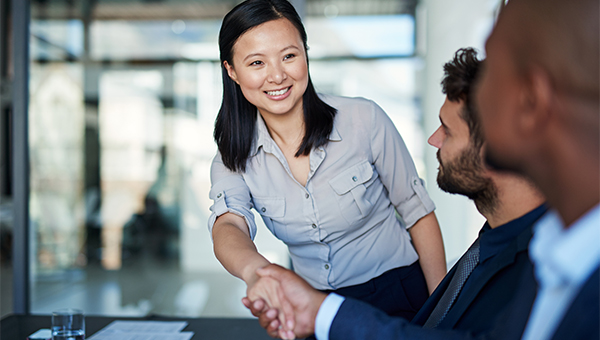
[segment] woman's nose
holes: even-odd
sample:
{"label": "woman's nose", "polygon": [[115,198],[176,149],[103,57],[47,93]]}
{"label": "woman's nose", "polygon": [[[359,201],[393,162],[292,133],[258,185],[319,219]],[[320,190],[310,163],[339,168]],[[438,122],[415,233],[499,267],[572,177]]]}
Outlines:
{"label": "woman's nose", "polygon": [[277,84],[281,84],[286,78],[287,80],[287,75],[283,67],[279,65],[275,65],[269,68],[269,70],[268,81]]}

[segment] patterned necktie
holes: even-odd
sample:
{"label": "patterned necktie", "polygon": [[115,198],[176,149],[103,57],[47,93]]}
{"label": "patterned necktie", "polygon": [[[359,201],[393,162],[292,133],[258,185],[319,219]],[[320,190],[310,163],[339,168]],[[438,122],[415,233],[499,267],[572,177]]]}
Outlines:
{"label": "patterned necktie", "polygon": [[459,261],[457,265],[457,269],[446,290],[440,299],[438,303],[423,326],[425,328],[433,328],[437,327],[447,314],[458,296],[464,284],[479,261],[480,246],[478,238]]}

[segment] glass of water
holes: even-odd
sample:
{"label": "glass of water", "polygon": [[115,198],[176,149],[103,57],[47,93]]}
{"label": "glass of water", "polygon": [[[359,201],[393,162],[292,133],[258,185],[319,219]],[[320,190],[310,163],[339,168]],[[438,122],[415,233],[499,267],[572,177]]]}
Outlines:
{"label": "glass of water", "polygon": [[84,315],[81,310],[67,308],[69,309],[62,309],[52,312],[52,340],[85,340],[85,324]]}

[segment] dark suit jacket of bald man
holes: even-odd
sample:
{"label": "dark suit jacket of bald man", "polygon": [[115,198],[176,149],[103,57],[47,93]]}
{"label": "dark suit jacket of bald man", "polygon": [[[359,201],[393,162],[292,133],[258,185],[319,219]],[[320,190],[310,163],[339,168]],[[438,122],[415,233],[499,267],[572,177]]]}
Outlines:
{"label": "dark suit jacket of bald man", "polygon": [[[518,284],[518,288],[511,302],[499,315],[493,323],[493,328],[486,332],[476,335],[464,330],[424,329],[420,326],[410,323],[405,319],[391,317],[377,309],[363,302],[349,298],[345,299],[335,317],[330,329],[329,340],[357,340],[380,339],[435,340],[515,340],[521,339],[537,292],[537,284],[534,277],[532,265],[529,261],[523,270],[521,279]],[[598,267],[586,282],[568,309],[553,335],[551,340],[579,340],[600,339],[600,269]]]}
{"label": "dark suit jacket of bald man", "polygon": [[[399,318],[391,318],[367,305],[348,298],[342,304],[332,324],[330,331],[330,339],[469,339],[477,338],[486,339],[520,339],[523,332],[536,295],[537,287],[528,253],[528,245],[531,238],[533,225],[546,210],[546,206],[541,206],[511,223],[525,223],[526,227],[503,249],[495,255],[476,277],[470,278],[452,308],[436,330],[425,329],[421,328],[445,291],[456,270],[456,265],[452,268],[410,324],[406,320]],[[596,339],[593,335],[598,333],[598,311],[600,303],[598,296],[598,273],[596,272],[585,285],[555,333],[555,339],[587,338]],[[451,332],[446,332],[442,330],[456,330]]]}

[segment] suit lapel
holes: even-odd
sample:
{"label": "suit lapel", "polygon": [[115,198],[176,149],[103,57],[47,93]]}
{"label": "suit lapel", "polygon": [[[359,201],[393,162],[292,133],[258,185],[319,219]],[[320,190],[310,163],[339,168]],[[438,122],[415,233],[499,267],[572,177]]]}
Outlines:
{"label": "suit lapel", "polygon": [[531,227],[528,227],[512,242],[501,252],[492,258],[487,266],[486,271],[480,274],[475,281],[469,282],[469,289],[461,292],[452,308],[447,315],[442,321],[438,327],[448,329],[453,328],[476,298],[480,292],[487,284],[493,276],[506,267],[514,263],[516,256],[519,252],[526,251],[528,247],[528,243],[531,236]]}
{"label": "suit lapel", "polygon": [[598,324],[600,299],[599,294],[600,288],[600,282],[599,278],[600,274],[599,268],[597,268],[581,289],[575,298],[565,314],[553,336],[552,339],[598,339]]}

